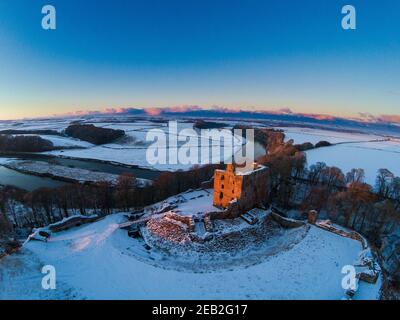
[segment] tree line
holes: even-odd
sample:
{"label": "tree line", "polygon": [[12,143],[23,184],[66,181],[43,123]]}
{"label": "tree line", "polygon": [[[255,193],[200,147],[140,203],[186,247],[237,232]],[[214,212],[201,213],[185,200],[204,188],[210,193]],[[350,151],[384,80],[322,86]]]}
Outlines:
{"label": "tree line", "polygon": [[400,209],[400,178],[395,176],[392,172],[385,168],[378,169],[375,185],[371,186],[365,182],[365,173],[363,169],[359,168],[355,168],[344,174],[341,169],[333,166],[331,167],[322,162],[319,162],[308,167],[305,153],[298,150],[297,146],[291,141],[284,143],[276,144],[274,140],[272,144],[267,141],[266,146],[268,153],[257,160],[268,167],[270,171],[269,180],[269,198],[272,199],[284,208],[288,208],[299,205],[299,200],[304,203],[303,207],[310,205],[313,209],[320,210],[328,203],[327,199],[336,193],[343,192],[350,192],[354,195],[366,192],[374,196],[373,199],[377,201],[384,200],[391,200],[396,211]]}
{"label": "tree line", "polygon": [[136,187],[135,177],[129,173],[121,174],[115,186],[108,182],[104,181],[89,185],[77,183],[73,184],[67,184],[57,188],[40,188],[29,192],[9,186],[0,189],[0,230],[12,227],[17,228],[30,228],[43,226],[76,214],[88,215],[93,214],[106,215],[118,211],[125,211],[136,210],[192,188],[200,187],[201,183],[212,178],[215,169],[222,167],[218,165],[209,165],[202,167],[195,167],[188,171],[164,172],[151,184],[144,187]]}
{"label": "tree line", "polygon": [[[384,294],[386,298],[390,298],[393,292],[400,292],[400,238],[398,234],[400,227],[400,178],[396,176],[386,168],[379,169],[374,186],[366,183],[364,170],[356,168],[344,173],[337,167],[331,167],[322,162],[307,166],[306,154],[295,147],[292,141],[276,144],[277,138],[265,142],[268,153],[258,160],[269,167],[269,193],[267,197],[271,203],[285,209],[292,209],[296,210],[305,217],[307,212],[312,209],[317,210],[322,218],[327,218],[336,223],[354,230],[365,236],[368,240],[378,251],[385,273]],[[280,138],[281,132],[276,133]],[[268,133],[273,136],[273,132]]]}
{"label": "tree line", "polygon": [[54,145],[51,141],[44,139],[39,136],[20,136],[4,135],[0,135],[0,152],[41,152],[50,151],[54,149]]}
{"label": "tree line", "polygon": [[72,124],[66,128],[65,133],[68,136],[89,142],[98,145],[110,143],[116,140],[125,136],[125,130],[118,130],[107,128],[97,127],[91,124]]}

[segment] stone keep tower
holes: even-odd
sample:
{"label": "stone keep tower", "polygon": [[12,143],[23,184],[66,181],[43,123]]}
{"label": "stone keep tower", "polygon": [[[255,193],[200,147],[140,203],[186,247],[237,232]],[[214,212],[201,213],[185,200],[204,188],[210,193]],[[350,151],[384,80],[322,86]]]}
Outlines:
{"label": "stone keep tower", "polygon": [[267,199],[268,168],[255,163],[252,169],[243,172],[237,169],[235,164],[228,164],[226,170],[215,170],[214,177],[214,206],[221,208],[228,208],[231,202],[236,200],[241,210],[245,211],[253,208],[259,204],[265,203]]}

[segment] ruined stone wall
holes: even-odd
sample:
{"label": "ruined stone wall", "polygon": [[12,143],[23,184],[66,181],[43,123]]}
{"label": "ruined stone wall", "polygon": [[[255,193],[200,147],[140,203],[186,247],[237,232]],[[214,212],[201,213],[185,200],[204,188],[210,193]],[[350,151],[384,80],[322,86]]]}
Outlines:
{"label": "ruined stone wall", "polygon": [[188,216],[184,216],[177,214],[173,212],[168,212],[164,214],[164,216],[174,220],[179,221],[187,225],[190,232],[193,232],[194,230],[194,223],[193,218]]}
{"label": "ruined stone wall", "polygon": [[232,202],[228,207],[228,208],[223,211],[209,212],[208,214],[211,220],[226,219],[233,219],[239,217],[243,212],[239,206],[238,202]]}
{"label": "ruined stone wall", "polygon": [[188,231],[188,227],[185,223],[175,219],[171,216],[165,215],[163,217],[153,218],[148,221],[146,225],[148,230],[150,234],[164,240],[175,243],[181,243],[183,244],[191,241],[190,236]]}
{"label": "ruined stone wall", "polygon": [[266,202],[267,193],[268,171],[267,169],[255,171],[251,174],[243,176],[242,185],[242,191],[241,196],[238,200],[239,206],[241,210],[246,211],[251,209],[258,205],[262,204]]}
{"label": "ruined stone wall", "polygon": [[214,206],[225,208],[228,208],[231,201],[235,199],[239,199],[241,197],[243,176],[235,176],[233,165],[228,165],[226,171],[220,170],[215,170],[214,181]]}
{"label": "ruined stone wall", "polygon": [[232,165],[228,165],[226,171],[218,170],[215,172],[214,181],[214,206],[227,209],[231,207],[231,201],[237,199],[237,200],[240,211],[244,212],[253,208],[258,205],[267,202],[268,169],[266,168],[260,170],[256,170],[248,174],[240,175],[236,175]]}

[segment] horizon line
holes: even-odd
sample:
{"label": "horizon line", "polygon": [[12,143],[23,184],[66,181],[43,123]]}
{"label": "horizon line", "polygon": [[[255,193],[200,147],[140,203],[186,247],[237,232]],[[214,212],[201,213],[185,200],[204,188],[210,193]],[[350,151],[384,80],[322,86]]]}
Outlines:
{"label": "horizon line", "polygon": [[63,113],[59,113],[40,116],[36,116],[19,118],[0,119],[1,122],[12,121],[23,121],[40,120],[52,118],[58,118],[79,117],[99,115],[119,115],[128,114],[132,112],[143,112],[142,116],[162,116],[166,114],[182,114],[190,112],[214,112],[222,114],[239,114],[241,113],[258,115],[293,116],[298,116],[321,121],[326,120],[345,120],[366,123],[400,124],[400,115],[390,114],[375,114],[364,112],[359,112],[353,116],[340,116],[335,114],[325,113],[317,113],[297,112],[293,111],[289,108],[267,109],[263,109],[260,107],[232,107],[212,106],[208,107],[195,105],[178,105],[176,106],[134,107],[116,107],[102,108],[91,110],[80,110]]}

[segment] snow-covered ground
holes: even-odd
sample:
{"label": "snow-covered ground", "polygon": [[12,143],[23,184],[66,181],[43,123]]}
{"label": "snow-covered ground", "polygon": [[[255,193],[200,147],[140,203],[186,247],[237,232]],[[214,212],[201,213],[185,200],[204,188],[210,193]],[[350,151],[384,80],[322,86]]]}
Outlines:
{"label": "snow-covered ground", "polygon": [[151,205],[145,208],[145,211],[150,214],[161,211],[165,208],[169,207],[172,208],[173,212],[183,216],[194,216],[200,213],[215,212],[220,210],[213,206],[213,189],[198,189],[196,190],[192,190],[170,197],[167,199],[158,203]]}
{"label": "snow-covered ground", "polygon": [[362,168],[365,172],[365,179],[367,183],[374,185],[376,180],[377,172],[380,168],[385,168],[389,170],[397,176],[400,176],[400,141],[396,140],[391,141],[358,143],[352,144],[345,144],[311,150],[307,151],[307,160],[309,165],[319,162],[324,162],[329,166],[335,166],[341,169],[344,173],[348,172],[353,168]]}
{"label": "snow-covered ground", "polygon": [[10,163],[16,160],[13,158],[4,158],[0,157],[0,166],[3,165],[9,164]]}
{"label": "snow-covered ground", "polygon": [[293,139],[295,144],[300,144],[306,142],[310,142],[314,144],[320,141],[324,140],[336,145],[306,151],[308,166],[319,162],[324,162],[329,166],[335,166],[341,169],[345,174],[354,168],[362,168],[365,172],[365,181],[374,186],[378,169],[385,168],[391,171],[396,175],[400,176],[400,138],[386,137],[372,134],[352,133],[308,128],[292,127],[282,127],[286,136],[286,141]]}
{"label": "snow-covered ground", "polygon": [[[181,145],[190,146],[196,146],[199,161],[202,155],[209,154],[209,161],[213,164],[225,159],[224,154],[218,149],[212,147],[217,145],[217,141],[202,138],[196,139],[196,142],[178,141],[177,147],[172,144],[167,144],[166,152],[167,158],[167,163],[151,163],[147,156],[148,149],[152,154],[158,150],[153,146],[156,141],[146,141],[146,137],[149,130],[154,129],[162,130],[166,134],[170,131],[166,123],[156,123],[148,121],[136,121],[138,122],[120,123],[105,123],[99,122],[93,123],[97,126],[114,129],[120,129],[125,130],[126,134],[125,138],[113,143],[99,146],[95,146],[80,150],[72,150],[52,151],[47,154],[77,158],[94,159],[116,162],[129,165],[137,165],[141,167],[165,171],[187,170],[201,162],[190,163],[186,164],[181,162],[174,163],[169,160],[169,154],[178,155]],[[241,150],[243,142],[241,137],[235,135],[234,142],[234,152]],[[178,122],[178,134],[181,130],[193,128],[193,122]],[[231,159],[231,154],[225,158]],[[190,137],[199,137],[193,135]]]}
{"label": "snow-covered ground", "polygon": [[384,139],[384,137],[371,134],[356,133],[352,132],[353,133],[338,131],[317,129],[298,127],[276,127],[276,129],[282,129],[285,134],[285,141],[292,139],[294,140],[294,144],[301,144],[307,142],[315,144],[321,141],[327,141],[333,144],[335,143],[350,142],[360,142],[367,141]]}
{"label": "snow-covered ground", "polygon": [[68,148],[89,148],[94,146],[94,145],[88,142],[73,138],[69,137],[60,136],[54,135],[37,135],[46,140],[47,140],[51,141],[55,147]]}
{"label": "snow-covered ground", "polygon": [[[146,153],[149,148],[156,141],[146,141],[146,136],[150,129],[156,129],[161,130],[166,133],[169,131],[168,122],[162,121],[140,120],[139,119],[126,121],[120,116],[111,117],[98,116],[91,119],[56,119],[34,120],[12,121],[4,121],[0,122],[0,130],[53,130],[61,133],[71,122],[76,121],[87,124],[93,124],[99,127],[114,129],[120,129],[126,131],[126,137],[113,143],[99,146],[95,146],[87,142],[68,137],[48,135],[39,135],[43,138],[52,141],[55,146],[59,147],[72,148],[77,147],[83,149],[51,151],[47,153],[53,155],[84,159],[96,159],[130,165],[136,165],[141,167],[165,171],[187,170],[199,162],[185,164],[180,162],[176,163],[150,163],[146,157]],[[196,144],[199,158],[207,152],[210,153],[209,162],[216,163],[226,158],[222,153],[218,153],[216,148],[211,147],[216,145],[217,141],[199,138]],[[167,157],[178,153],[182,145],[189,147],[194,139],[189,142],[185,141],[178,141],[178,149],[172,145],[167,146],[166,151]],[[178,133],[185,129],[193,129],[193,125],[196,120],[194,119],[190,121],[178,120]],[[234,142],[234,152],[241,150],[243,142],[241,137],[235,135]],[[226,157],[231,160],[231,154]]]}
{"label": "snow-covered ground", "polygon": [[[79,147],[83,149],[70,149],[47,152],[52,155],[84,159],[96,159],[166,171],[186,170],[191,168],[193,164],[172,163],[164,164],[151,164],[146,158],[146,153],[152,142],[146,141],[146,135],[150,129],[160,129],[167,133],[168,127],[168,122],[137,119],[126,119],[116,116],[94,116],[90,119],[54,119],[14,121],[0,122],[0,130],[8,129],[25,130],[39,130],[48,129],[60,132],[66,128],[72,120],[80,120],[88,124],[93,124],[100,127],[125,130],[127,137],[113,143],[99,146],[95,146],[86,142],[66,137],[45,135],[41,137],[51,140],[57,147]],[[377,170],[381,168],[387,168],[396,175],[400,175],[400,139],[386,137],[373,134],[348,132],[298,127],[275,127],[285,131],[286,140],[293,139],[295,144],[310,142],[314,144],[322,140],[328,141],[338,145],[307,151],[308,165],[323,161],[332,166],[336,166],[342,169],[345,173],[353,168],[363,168],[366,173],[366,181],[374,185]],[[207,147],[198,147],[198,154],[201,155],[207,151],[213,155],[211,160],[215,162],[221,160],[218,154],[212,151]],[[188,121],[179,120],[178,131],[185,129],[192,129],[195,119]],[[236,153],[240,152],[242,148],[242,139],[238,137],[235,141]],[[216,122],[223,121],[228,127],[242,122],[217,119]],[[171,148],[166,150],[166,154],[177,152],[179,148]],[[261,126],[262,124],[256,122],[253,124]],[[388,139],[391,141],[376,141]],[[179,145],[186,143],[181,141]]]}
{"label": "snow-covered ground", "polygon": [[[203,299],[341,299],[345,296],[341,284],[343,276],[341,270],[344,265],[353,264],[357,259],[362,246],[359,242],[312,227],[301,241],[290,248],[270,256],[260,263],[246,267],[234,266],[230,269],[198,273],[157,267],[157,259],[169,259],[144,248],[141,241],[129,238],[127,232],[118,228],[118,224],[126,218],[121,214],[108,216],[100,221],[56,234],[47,242],[29,241],[20,252],[0,260],[0,299]],[[54,265],[57,273],[57,289],[48,291],[41,289],[42,274],[40,269],[45,265]],[[377,299],[380,283],[373,285],[361,283],[355,299]],[[148,255],[154,259],[152,264],[147,263]]]}
{"label": "snow-covered ground", "polygon": [[51,130],[59,132],[67,128],[71,121],[77,120],[79,119],[65,118],[67,119],[50,118],[48,119],[19,120],[7,121],[0,121],[0,130]]}

